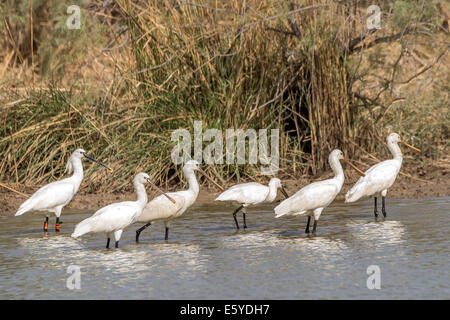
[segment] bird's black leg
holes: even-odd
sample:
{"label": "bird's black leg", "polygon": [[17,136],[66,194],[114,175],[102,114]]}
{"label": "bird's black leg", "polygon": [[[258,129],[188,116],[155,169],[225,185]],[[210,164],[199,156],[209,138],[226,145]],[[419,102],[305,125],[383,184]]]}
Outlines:
{"label": "bird's black leg", "polygon": [[378,217],[377,206],[377,197],[374,197],[374,213],[375,217]]}
{"label": "bird's black leg", "polygon": [[108,236],[107,241],[106,248],[109,249],[110,239]]}
{"label": "bird's black leg", "polygon": [[151,222],[150,222],[146,224],[140,228],[136,231],[136,242],[139,242],[139,237],[141,232],[145,229],[151,225]]}
{"label": "bird's black leg", "polygon": [[248,228],[247,227],[246,222],[246,213],[244,208],[243,213],[243,219],[244,229]]}
{"label": "bird's black leg", "polygon": [[59,217],[56,217],[55,230],[57,232],[61,231],[60,230],[60,224]]}
{"label": "bird's black leg", "polygon": [[311,231],[309,230],[310,224],[311,216],[308,216],[307,224],[306,226],[305,233],[309,233]]}
{"label": "bird's black leg", "polygon": [[243,205],[242,205],[236,209],[233,213],[233,217],[235,221],[236,227],[238,230],[239,228],[238,222],[236,216],[236,215],[243,207]]}
{"label": "bird's black leg", "polygon": [[313,229],[312,233],[315,234],[316,233],[317,221],[318,220],[314,220]]}
{"label": "bird's black leg", "polygon": [[165,229],[165,239],[167,242],[168,239],[169,229],[167,226]]}
{"label": "bird's black leg", "polygon": [[119,246],[119,241],[116,241],[115,244],[115,248],[118,248]]}
{"label": "bird's black leg", "polygon": [[385,208],[385,198],[386,197],[382,196],[382,213],[385,218],[387,215]]}
{"label": "bird's black leg", "polygon": [[48,225],[49,217],[46,217],[46,220],[45,220],[43,228],[44,232],[47,232],[48,230]]}

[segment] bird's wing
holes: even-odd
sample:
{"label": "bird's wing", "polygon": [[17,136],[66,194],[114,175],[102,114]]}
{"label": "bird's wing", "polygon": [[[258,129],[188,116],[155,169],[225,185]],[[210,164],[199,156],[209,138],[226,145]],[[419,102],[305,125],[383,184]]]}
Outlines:
{"label": "bird's wing", "polygon": [[140,222],[149,222],[157,220],[165,220],[178,215],[182,211],[185,206],[186,199],[183,195],[184,190],[179,192],[174,192],[170,193],[166,193],[177,202],[175,204],[170,201],[165,195],[161,195],[155,198],[148,202],[138,220]]}
{"label": "bird's wing", "polygon": [[353,202],[359,199],[364,196],[370,196],[382,191],[390,187],[394,182],[399,171],[400,167],[395,160],[387,160],[379,163],[369,168],[365,173],[365,177],[360,177],[353,187],[347,192],[345,196],[346,202]]}
{"label": "bird's wing", "polygon": [[329,179],[323,181],[315,182],[304,187],[298,191],[292,196],[280,203],[274,210],[277,218],[284,215],[293,215],[302,214],[313,209],[327,206],[333,201],[340,190],[339,184],[333,179]]}
{"label": "bird's wing", "polygon": [[16,215],[20,215],[28,211],[33,210],[39,210],[52,209],[56,207],[61,206],[68,204],[71,200],[75,193],[75,186],[71,183],[66,179],[54,182],[44,186],[36,191],[35,193],[20,206],[16,214]]}
{"label": "bird's wing", "polygon": [[116,203],[104,207],[95,212],[94,215],[79,223],[80,227],[84,221],[89,224],[90,228],[89,232],[111,232],[123,229],[131,224],[136,220],[140,210],[138,204],[135,202],[129,201],[124,202]]}
{"label": "bird's wing", "polygon": [[266,199],[269,192],[269,188],[261,184],[252,182],[254,183],[248,183],[236,185],[228,189],[218,196],[215,200],[218,201],[236,201],[240,203],[252,204],[256,204],[262,202]]}
{"label": "bird's wing", "polygon": [[247,183],[237,184],[232,186],[227,190],[232,190],[244,188],[254,187],[258,187],[263,186],[263,187],[265,186],[261,184],[256,182],[251,182]]}

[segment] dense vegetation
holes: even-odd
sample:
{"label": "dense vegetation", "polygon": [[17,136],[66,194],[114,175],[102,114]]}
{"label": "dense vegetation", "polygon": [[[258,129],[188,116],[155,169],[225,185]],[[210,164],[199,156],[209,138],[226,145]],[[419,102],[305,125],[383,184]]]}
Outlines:
{"label": "dense vegetation", "polygon": [[[148,171],[155,181],[167,187],[179,180],[180,168],[171,162],[170,154],[175,144],[170,137],[174,129],[185,128],[192,132],[194,121],[201,120],[204,128],[280,129],[280,175],[293,177],[307,173],[321,173],[327,166],[328,152],[337,147],[354,160],[373,154],[387,156],[384,140],[389,132],[398,132],[406,140],[423,149],[425,158],[440,158],[448,149],[448,33],[442,26],[442,17],[434,1],[417,0],[361,1],[306,0],[302,1],[259,0],[197,1],[109,1],[3,0],[0,14],[1,45],[0,86],[0,181],[32,185],[47,182],[63,174],[66,159],[76,147],[82,147],[101,160],[112,164],[116,171],[113,176],[90,165],[88,172],[91,190],[119,190],[129,186],[130,176],[140,171]],[[266,179],[259,173],[259,166],[219,164],[206,169],[222,183],[245,179]],[[81,8],[81,29],[67,29],[67,6],[77,3]],[[370,4],[377,4],[381,10],[381,28],[368,30],[367,21],[373,15],[366,12]]]}

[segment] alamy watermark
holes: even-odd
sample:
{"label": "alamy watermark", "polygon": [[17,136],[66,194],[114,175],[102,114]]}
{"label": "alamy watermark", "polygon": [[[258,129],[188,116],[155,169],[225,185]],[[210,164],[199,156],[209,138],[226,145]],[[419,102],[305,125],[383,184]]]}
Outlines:
{"label": "alamy watermark", "polygon": [[75,29],[80,29],[81,27],[81,11],[79,6],[77,5],[72,5],[67,8],[67,12],[70,16],[67,18],[66,23],[67,28],[72,30]]}
{"label": "alamy watermark", "polygon": [[[186,129],[178,129],[172,132],[171,136],[171,140],[177,142],[171,153],[171,158],[174,164],[181,164],[191,159],[208,164],[223,164],[225,159],[225,164],[249,164],[256,165],[259,159],[261,173],[264,175],[272,175],[276,174],[279,168],[279,129],[271,129],[269,134],[268,129],[260,129],[257,131],[251,128],[246,130],[240,129],[225,129],[225,157],[224,154],[224,140],[223,131],[216,129],[208,129],[203,132],[202,121],[194,121],[194,145],[192,151],[192,144],[191,133]],[[203,142],[210,142],[204,149]],[[245,158],[248,152],[248,159]]]}
{"label": "alamy watermark", "polygon": [[366,284],[368,289],[370,290],[377,289],[381,289],[381,270],[379,266],[377,265],[369,265],[366,271],[369,276],[367,279]]}
{"label": "alamy watermark", "polygon": [[372,15],[367,18],[366,23],[367,21],[367,28],[368,30],[379,29],[381,28],[381,10],[379,6],[375,5],[370,5],[367,9],[367,13]]}
{"label": "alamy watermark", "polygon": [[67,273],[72,275],[67,278],[66,282],[66,286],[69,290],[73,290],[75,289],[80,290],[81,288],[81,269],[79,266],[75,265],[69,265],[67,269]]}

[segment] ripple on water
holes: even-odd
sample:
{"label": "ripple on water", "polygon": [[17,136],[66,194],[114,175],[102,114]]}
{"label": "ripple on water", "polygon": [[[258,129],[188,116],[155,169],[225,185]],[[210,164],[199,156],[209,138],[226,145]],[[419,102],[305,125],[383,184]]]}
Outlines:
{"label": "ripple on water", "polygon": [[[44,299],[53,298],[84,299],[88,298],[113,299],[149,298],[158,299],[297,299],[302,298],[325,299],[352,298],[450,298],[448,266],[449,262],[449,198],[419,200],[388,199],[388,219],[373,217],[371,200],[351,204],[335,203],[324,211],[315,236],[304,234],[306,217],[282,218],[275,220],[271,205],[249,209],[247,217],[248,229],[236,231],[232,215],[233,207],[216,205],[198,206],[172,224],[169,242],[164,241],[164,224],[157,223],[143,232],[139,245],[134,242],[134,232],[138,225],[133,226],[124,232],[119,249],[105,250],[106,239],[104,235],[90,235],[76,240],[69,237],[76,223],[91,214],[86,212],[65,212],[63,229],[59,236],[52,231],[45,235],[36,228],[42,224],[42,216],[32,215],[10,218],[0,217],[0,298],[9,299],[13,298]],[[379,265],[382,273],[382,290],[368,290],[366,286],[368,265]],[[69,265],[78,265],[81,269],[81,290],[70,291],[66,286]],[[238,215],[241,224],[242,216]]]}

